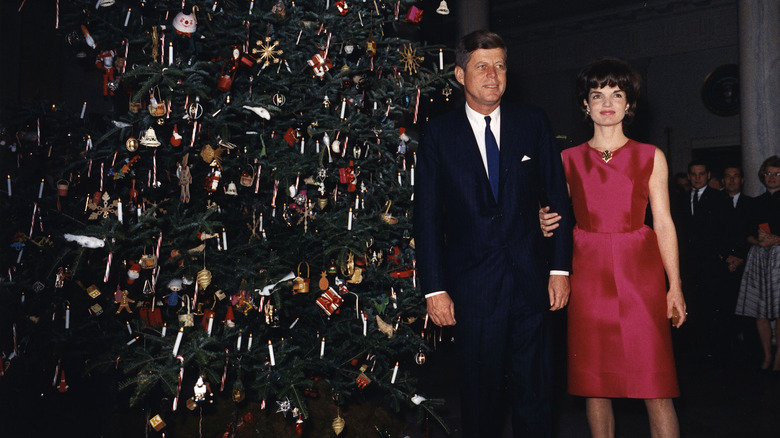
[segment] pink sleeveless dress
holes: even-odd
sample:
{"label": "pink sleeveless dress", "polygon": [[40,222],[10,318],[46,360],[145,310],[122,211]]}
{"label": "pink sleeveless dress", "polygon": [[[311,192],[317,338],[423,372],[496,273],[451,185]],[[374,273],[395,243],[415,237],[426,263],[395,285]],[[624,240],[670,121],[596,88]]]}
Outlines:
{"label": "pink sleeveless dress", "polygon": [[571,276],[572,291],[568,311],[568,389],[571,394],[589,397],[666,398],[679,396],[671,339],[671,324],[666,315],[666,282],[655,232],[644,224],[649,192],[649,181],[654,163],[655,146],[629,140],[627,144],[616,150],[608,163],[603,160],[601,154],[586,143],[564,151],[562,156],[575,214],[573,265]]}

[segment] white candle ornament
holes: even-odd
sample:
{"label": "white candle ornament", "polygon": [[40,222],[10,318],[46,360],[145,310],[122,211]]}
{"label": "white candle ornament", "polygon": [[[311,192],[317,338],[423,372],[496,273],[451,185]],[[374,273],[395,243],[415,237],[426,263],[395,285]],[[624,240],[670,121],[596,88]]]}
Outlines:
{"label": "white candle ornament", "polygon": [[346,100],[344,97],[342,100],[342,103],[340,115],[340,119],[344,119],[345,118],[346,104]]}
{"label": "white candle ornament", "polygon": [[396,362],[391,379],[391,384],[394,384],[395,382],[398,370],[399,364],[400,363]]}
{"label": "white candle ornament", "polygon": [[124,27],[127,27],[129,23],[129,21],[131,14],[131,8],[128,8],[128,9],[124,23]]}
{"label": "white candle ornament", "polygon": [[168,65],[172,65],[174,56],[173,55],[173,43],[171,42],[169,42],[168,53]]}
{"label": "white candle ornament", "polygon": [[237,340],[236,347],[236,351],[240,351],[241,346],[242,342],[242,333],[240,330]]}
{"label": "white candle ornament", "polygon": [[444,69],[443,50],[441,48],[439,51],[439,69],[442,70]]}
{"label": "white candle ornament", "polygon": [[320,351],[320,358],[322,358],[324,357],[325,345],[325,339],[326,338],[322,337]]}
{"label": "white candle ornament", "polygon": [[161,337],[165,337],[166,336],[167,328],[167,324],[164,323],[161,333]]}
{"label": "white candle ornament", "polygon": [[352,223],[353,209],[350,207],[348,214],[348,219],[347,230],[350,231],[352,230]]}
{"label": "white candle ornament", "polygon": [[118,199],[117,206],[117,213],[118,221],[121,223],[123,223],[123,211],[121,199]]}
{"label": "white candle ornament", "polygon": [[66,330],[69,329],[70,323],[70,310],[69,306],[66,307],[65,316],[65,328]]}
{"label": "white candle ornament", "polygon": [[275,358],[274,353],[273,346],[270,340],[268,340],[268,345],[270,364],[271,366],[275,366]]}
{"label": "white candle ornament", "polygon": [[252,346],[253,342],[253,336],[251,332],[249,335],[247,346],[247,352],[251,351]]}
{"label": "white candle ornament", "polygon": [[222,245],[224,250],[226,250],[228,249],[227,242],[226,232],[224,228],[222,230]]}
{"label": "white candle ornament", "polygon": [[44,179],[42,179],[40,184],[38,196],[38,199],[41,199],[43,194],[44,184]]}
{"label": "white candle ornament", "polygon": [[82,119],[84,118],[86,109],[87,103],[88,102],[84,101],[81,112],[80,117]]}
{"label": "white candle ornament", "polygon": [[210,315],[209,318],[207,330],[207,335],[210,336],[211,336],[212,332],[214,319],[213,315]]}
{"label": "white candle ornament", "polygon": [[131,334],[132,336],[133,332],[133,331],[130,325],[129,321],[126,322],[126,327],[130,335]]}
{"label": "white candle ornament", "polygon": [[177,335],[172,352],[173,357],[177,356],[183,335],[184,328],[182,327],[181,327]]}

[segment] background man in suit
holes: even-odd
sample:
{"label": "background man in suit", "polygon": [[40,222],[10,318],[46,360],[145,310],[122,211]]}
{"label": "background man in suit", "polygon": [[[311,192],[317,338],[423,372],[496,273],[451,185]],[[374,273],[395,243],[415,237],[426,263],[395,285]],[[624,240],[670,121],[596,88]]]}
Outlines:
{"label": "background man in suit", "polygon": [[728,331],[727,338],[723,344],[731,348],[730,356],[741,361],[747,356],[754,352],[760,351],[758,344],[750,341],[758,338],[753,319],[732,314],[730,309],[735,307],[742,276],[744,272],[744,265],[750,245],[748,238],[752,232],[753,198],[742,193],[744,178],[742,170],[739,166],[727,166],[723,172],[723,181],[724,191],[729,195],[734,214],[734,219],[736,226],[730,228],[728,233],[729,243],[729,250],[726,262],[728,270],[726,288],[727,293],[723,305],[724,318],[728,320],[723,329]]}
{"label": "background man in suit", "polygon": [[[500,102],[506,86],[506,48],[500,36],[482,29],[463,37],[456,48],[455,78],[464,86],[466,107],[432,120],[427,127],[418,152],[418,182],[415,187],[415,232],[418,274],[432,322],[440,326],[454,325],[461,377],[463,437],[499,437],[503,388],[510,394],[514,436],[551,436],[551,372],[549,310],[559,310],[567,304],[570,290],[568,277],[571,261],[571,224],[567,189],[560,157],[545,115],[539,109]],[[549,205],[562,216],[560,231],[548,241],[543,241],[537,213],[540,205]],[[510,380],[504,384],[505,363]]]}
{"label": "background man in suit", "polygon": [[730,272],[737,272],[741,274],[743,265],[749,249],[750,245],[747,240],[747,236],[751,234],[750,223],[750,209],[752,198],[742,193],[742,189],[744,182],[744,177],[741,168],[737,166],[729,166],[724,169],[723,174],[723,184],[725,192],[729,195],[734,212],[734,216],[737,226],[729,230],[729,237],[730,243],[729,254],[726,260],[728,268]]}
{"label": "background man in suit", "polygon": [[724,308],[728,294],[726,279],[728,271],[726,263],[730,247],[729,231],[734,225],[735,214],[729,196],[724,192],[707,186],[711,175],[706,162],[693,160],[688,167],[688,176],[691,183],[691,192],[684,205],[676,210],[681,213],[678,225],[680,231],[681,271],[684,289],[691,313],[695,310],[696,317],[689,320],[690,328],[690,351],[700,357],[712,357],[720,347],[724,335],[724,315],[733,313],[733,308]]}

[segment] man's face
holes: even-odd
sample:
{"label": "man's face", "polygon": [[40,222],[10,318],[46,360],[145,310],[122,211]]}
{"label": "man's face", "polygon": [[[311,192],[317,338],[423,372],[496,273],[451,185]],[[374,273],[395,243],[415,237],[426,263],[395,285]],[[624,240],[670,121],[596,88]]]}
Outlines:
{"label": "man's face", "polygon": [[688,174],[688,179],[690,180],[692,188],[700,189],[706,186],[710,177],[710,173],[704,165],[694,165],[689,168]]}
{"label": "man's face", "polygon": [[742,186],[744,182],[744,179],[739,169],[731,167],[724,170],[723,180],[724,186],[727,192],[732,196],[736,194],[741,192]]}
{"label": "man's face", "polygon": [[497,47],[492,49],[478,49],[471,53],[465,70],[459,67],[455,67],[455,76],[459,83],[464,86],[466,100],[469,107],[480,113],[485,115],[489,114],[498,107],[506,86],[506,55],[505,50]]}

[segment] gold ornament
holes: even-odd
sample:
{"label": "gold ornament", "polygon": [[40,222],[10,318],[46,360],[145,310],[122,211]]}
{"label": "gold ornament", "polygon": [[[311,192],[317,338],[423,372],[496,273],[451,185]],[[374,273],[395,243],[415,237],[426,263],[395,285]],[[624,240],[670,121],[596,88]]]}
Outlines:
{"label": "gold ornament", "polygon": [[210,271],[205,268],[198,272],[197,276],[197,280],[199,287],[200,285],[201,290],[205,290],[211,283],[212,275]]}
{"label": "gold ornament", "polygon": [[392,325],[387,323],[381,319],[379,315],[376,316],[376,320],[378,327],[379,331],[386,335],[389,339],[393,337],[394,333],[393,327]]}
{"label": "gold ornament", "polygon": [[337,436],[344,430],[345,424],[345,420],[339,415],[333,420],[332,425],[332,427]]}
{"label": "gold ornament", "polygon": [[411,44],[405,44],[399,52],[401,55],[401,62],[404,66],[404,71],[407,71],[411,74],[416,74],[417,70],[421,63],[425,58],[417,55],[416,48],[413,48]]}
{"label": "gold ornament", "polygon": [[222,168],[222,154],[225,149],[219,146],[215,150],[211,145],[207,144],[202,149],[200,154],[204,162],[215,167]]}
{"label": "gold ornament", "polygon": [[327,273],[323,270],[321,273],[321,278],[318,283],[320,290],[324,291],[329,289],[329,281],[327,277]]}
{"label": "gold ornament", "polygon": [[139,147],[139,142],[136,138],[131,136],[126,141],[126,149],[130,152],[135,152]]}
{"label": "gold ornament", "polygon": [[265,40],[257,40],[255,44],[259,48],[252,48],[252,54],[257,55],[257,64],[263,63],[263,68],[267,67],[271,63],[275,64],[280,62],[279,55],[283,54],[283,50],[277,48],[279,41],[275,41],[271,43],[271,37],[265,37]]}
{"label": "gold ornament", "polygon": [[245,397],[245,392],[239,389],[235,388],[232,391],[232,400],[236,403],[240,403]]}
{"label": "gold ornament", "polygon": [[424,364],[426,360],[426,356],[424,352],[421,349],[415,356],[415,363],[419,365],[423,365]]}

